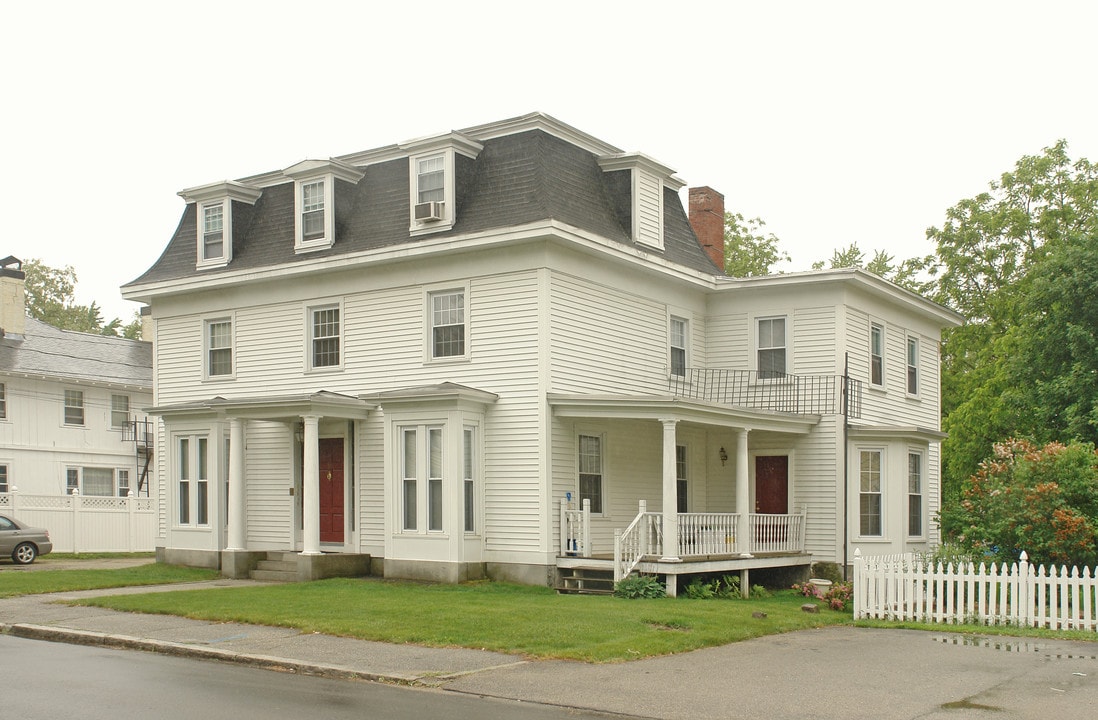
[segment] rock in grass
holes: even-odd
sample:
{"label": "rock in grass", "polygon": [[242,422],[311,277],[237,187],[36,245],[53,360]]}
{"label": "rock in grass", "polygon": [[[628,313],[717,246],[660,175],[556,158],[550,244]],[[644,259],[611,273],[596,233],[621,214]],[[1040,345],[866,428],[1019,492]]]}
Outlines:
{"label": "rock in grass", "polygon": [[754,611],[751,616],[756,619],[765,619],[768,615],[764,612],[758,611]]}
{"label": "rock in grass", "polygon": [[818,613],[819,609],[817,605],[813,603],[806,603],[801,606],[801,611],[808,613]]}

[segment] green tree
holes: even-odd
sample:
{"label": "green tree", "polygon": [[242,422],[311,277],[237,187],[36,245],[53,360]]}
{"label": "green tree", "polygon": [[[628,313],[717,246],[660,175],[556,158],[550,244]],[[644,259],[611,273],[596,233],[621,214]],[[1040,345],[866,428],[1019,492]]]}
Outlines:
{"label": "green tree", "polygon": [[[997,439],[1018,436],[1053,439],[1041,431],[1032,412],[1037,401],[1029,390],[1019,391],[1019,383],[1041,381],[1046,392],[1060,383],[1049,374],[1035,379],[1018,361],[1020,351],[1033,363],[1042,348],[1034,344],[1034,334],[1042,324],[1049,292],[1030,298],[1036,270],[1044,260],[1093,236],[1098,209],[1098,168],[1085,159],[1073,161],[1067,156],[1067,143],[1062,140],[1039,155],[1023,157],[985,192],[951,207],[941,228],[931,227],[926,234],[937,245],[935,299],[963,313],[967,324],[944,333],[942,359],[942,397],[943,429],[950,434],[943,446],[943,495],[955,499],[964,480],[972,475]],[[1067,366],[1060,362],[1057,374]]]}
{"label": "green tree", "polygon": [[77,279],[75,271],[72,267],[54,268],[46,265],[36,258],[23,262],[22,269],[26,275],[25,284],[27,310],[31,317],[60,329],[115,336],[119,334],[122,322],[117,318],[105,323],[102,316],[102,311],[94,301],[88,306],[76,304],[74,295]]}
{"label": "green tree", "polygon": [[779,239],[772,233],[763,233],[765,222],[759,218],[745,219],[742,214],[725,212],[725,270],[728,275],[734,277],[750,277],[766,275],[773,273],[773,266],[780,262],[791,262],[790,255],[778,248]]}
{"label": "green tree", "polygon": [[935,267],[932,256],[909,258],[897,263],[894,257],[883,250],[875,251],[873,257],[867,262],[864,253],[855,242],[844,248],[835,248],[830,259],[814,262],[811,267],[815,270],[827,268],[862,268],[896,284],[921,294],[929,294],[934,286],[931,276]]}
{"label": "green tree", "polygon": [[1098,456],[1090,443],[1050,444],[1040,447],[1027,441],[1010,440],[994,445],[994,454],[981,464],[978,472],[964,483],[959,501],[943,507],[940,518],[943,535],[980,558],[984,556],[1003,562],[1012,562],[1025,550],[1033,562],[1091,566],[1098,563]]}

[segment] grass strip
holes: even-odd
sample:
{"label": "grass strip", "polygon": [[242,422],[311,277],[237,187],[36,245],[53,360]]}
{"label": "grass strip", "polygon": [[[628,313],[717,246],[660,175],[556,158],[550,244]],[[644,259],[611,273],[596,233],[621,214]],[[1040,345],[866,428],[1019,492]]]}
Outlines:
{"label": "grass strip", "polygon": [[560,595],[551,589],[492,582],[438,585],[368,579],[332,579],[313,582],[91,598],[79,603],[118,610],[175,615],[204,620],[290,627],[306,633],[314,632],[383,642],[484,649],[541,658],[555,658],[597,662],[614,662],[689,651],[777,633],[849,623],[851,616],[821,607],[818,615],[802,612],[803,597],[793,592],[780,592],[771,597],[748,600],[702,600],[676,599],[628,600],[605,596]]}
{"label": "grass strip", "polygon": [[24,595],[122,587],[192,582],[218,578],[218,572],[214,570],[176,566],[156,563],[151,558],[148,564],[125,568],[112,569],[11,571],[0,574],[0,598]]}

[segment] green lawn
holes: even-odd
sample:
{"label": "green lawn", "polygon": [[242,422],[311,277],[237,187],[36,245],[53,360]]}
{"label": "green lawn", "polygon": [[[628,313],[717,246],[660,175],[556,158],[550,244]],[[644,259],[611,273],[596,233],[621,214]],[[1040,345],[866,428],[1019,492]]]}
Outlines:
{"label": "green lawn", "polygon": [[217,571],[160,564],[155,563],[151,557],[149,564],[126,568],[111,569],[8,571],[0,574],[0,598],[22,595],[134,586],[200,581],[218,577]]}
{"label": "green lawn", "polygon": [[[434,585],[366,579],[332,579],[309,583],[177,591],[166,593],[98,597],[80,603],[119,610],[178,615],[197,619],[291,627],[299,630],[394,643],[411,643],[431,646],[479,648],[543,658],[563,658],[597,662],[620,661],[688,651],[776,633],[852,622],[849,614],[821,608],[819,614],[804,613],[800,608],[805,599],[792,591],[777,592],[773,597],[748,600],[699,600],[679,599],[629,600],[603,596],[558,595],[553,589],[488,582],[454,585]],[[767,617],[752,617],[758,611]]]}

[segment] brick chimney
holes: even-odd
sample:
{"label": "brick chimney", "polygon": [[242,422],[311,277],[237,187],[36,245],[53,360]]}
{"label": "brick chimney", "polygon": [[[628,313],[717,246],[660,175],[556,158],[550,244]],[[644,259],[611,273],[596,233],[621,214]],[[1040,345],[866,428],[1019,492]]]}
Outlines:
{"label": "brick chimney", "polygon": [[25,274],[22,270],[22,262],[13,256],[9,256],[0,261],[0,337],[7,335],[23,335],[25,331],[26,300],[25,293]]}
{"label": "brick chimney", "polygon": [[689,189],[689,221],[700,244],[715,265],[724,272],[724,196],[710,187],[704,186]]}

